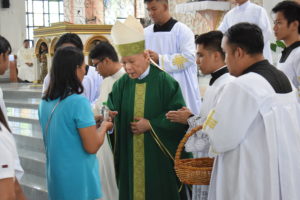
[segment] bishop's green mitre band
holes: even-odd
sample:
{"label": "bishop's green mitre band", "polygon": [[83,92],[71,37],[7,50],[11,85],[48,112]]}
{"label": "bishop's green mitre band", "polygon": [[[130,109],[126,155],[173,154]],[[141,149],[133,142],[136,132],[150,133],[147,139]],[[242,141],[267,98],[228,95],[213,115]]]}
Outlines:
{"label": "bishop's green mitre band", "polygon": [[131,56],[137,54],[143,53],[145,49],[145,40],[143,40],[138,42],[132,43],[117,45],[115,45],[116,48],[120,56],[124,57],[129,56]]}

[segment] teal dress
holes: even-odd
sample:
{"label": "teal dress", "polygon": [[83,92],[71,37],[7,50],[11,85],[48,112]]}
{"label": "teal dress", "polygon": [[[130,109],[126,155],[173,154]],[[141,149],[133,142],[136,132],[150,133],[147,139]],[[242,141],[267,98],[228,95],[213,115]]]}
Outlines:
{"label": "teal dress", "polygon": [[51,112],[58,101],[58,99],[50,101],[43,100],[39,106],[39,119],[42,129],[47,158],[46,165],[46,169],[48,188],[48,192],[49,200],[92,200],[101,198],[102,196],[98,166],[98,161],[95,154],[90,154],[86,152],[83,146],[78,129],[96,125],[90,104],[86,98],[80,95],[74,94],[61,101],[55,110],[49,126],[47,135],[45,135],[45,128]]}

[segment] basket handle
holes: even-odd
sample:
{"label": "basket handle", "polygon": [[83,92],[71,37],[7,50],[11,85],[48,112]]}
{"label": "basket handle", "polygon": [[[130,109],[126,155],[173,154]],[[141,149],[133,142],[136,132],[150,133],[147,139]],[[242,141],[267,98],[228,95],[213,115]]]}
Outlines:
{"label": "basket handle", "polygon": [[194,128],[186,134],[185,135],[181,141],[180,142],[176,152],[175,159],[175,163],[180,159],[183,148],[189,137],[190,137],[196,133],[198,131],[202,129],[202,125],[198,126]]}

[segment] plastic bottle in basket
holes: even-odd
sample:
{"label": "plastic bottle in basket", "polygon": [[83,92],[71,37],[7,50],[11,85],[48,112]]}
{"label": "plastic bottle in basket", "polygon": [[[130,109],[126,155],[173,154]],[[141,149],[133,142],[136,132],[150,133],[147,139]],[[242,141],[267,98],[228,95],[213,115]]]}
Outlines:
{"label": "plastic bottle in basket", "polygon": [[109,117],[109,109],[106,102],[103,102],[102,107],[101,105],[100,113],[103,117],[103,121],[108,121]]}

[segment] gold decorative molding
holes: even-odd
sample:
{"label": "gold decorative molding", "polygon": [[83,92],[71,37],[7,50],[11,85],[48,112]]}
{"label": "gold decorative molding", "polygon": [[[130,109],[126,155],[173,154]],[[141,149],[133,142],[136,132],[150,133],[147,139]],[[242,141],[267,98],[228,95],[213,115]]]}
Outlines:
{"label": "gold decorative molding", "polygon": [[56,36],[61,35],[65,33],[87,34],[110,34],[112,26],[113,25],[102,25],[82,24],[73,24],[65,22],[60,22],[58,23],[54,23],[49,27],[43,27],[35,29],[34,30],[34,37],[36,38],[41,37],[52,36]]}
{"label": "gold decorative molding", "polygon": [[52,57],[54,55],[56,42],[58,41],[59,37],[55,37],[51,40],[50,47],[48,48],[49,50],[49,52]]}
{"label": "gold decorative molding", "polygon": [[88,38],[84,45],[84,54],[87,55],[89,54],[91,47],[94,41],[100,40],[101,41],[109,42],[108,38],[107,38],[104,36],[100,34],[95,34],[97,35],[92,35],[92,36]]}

